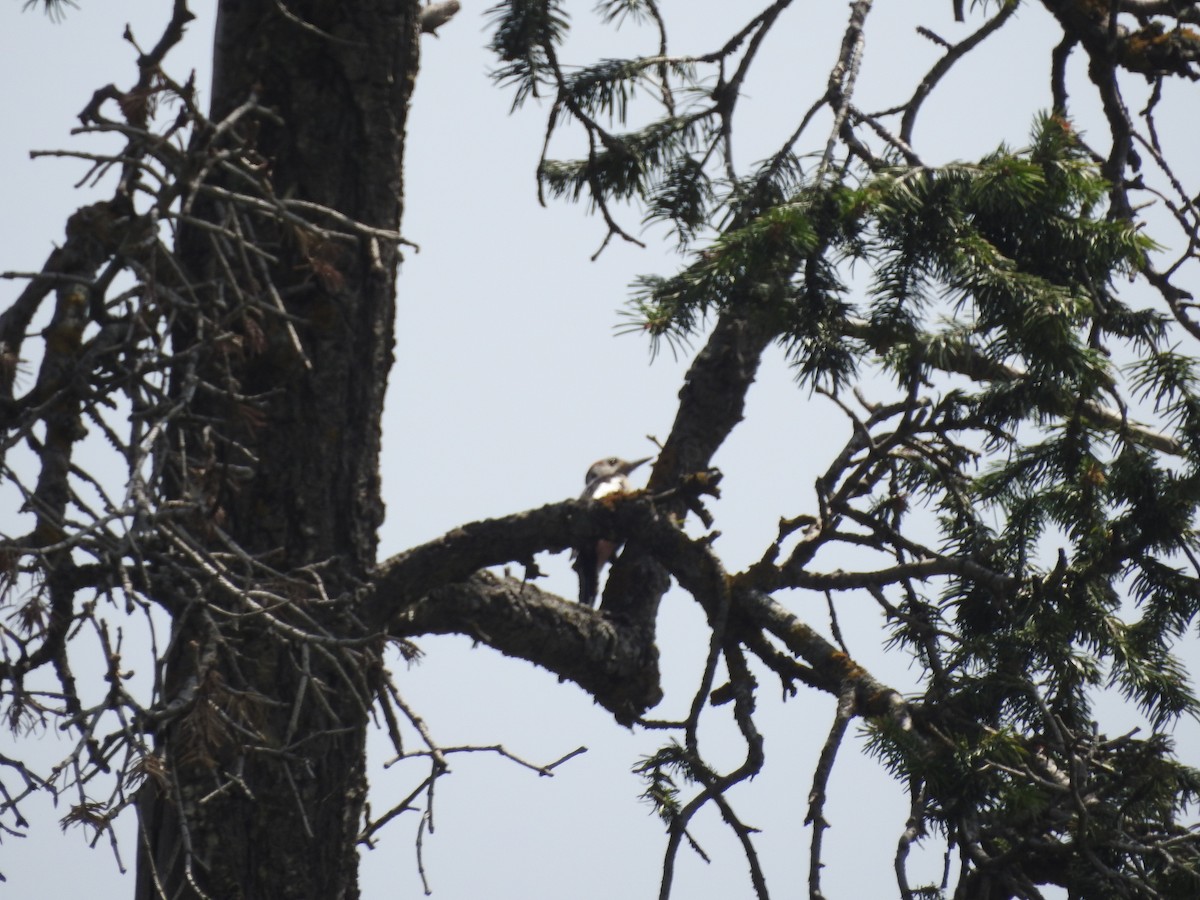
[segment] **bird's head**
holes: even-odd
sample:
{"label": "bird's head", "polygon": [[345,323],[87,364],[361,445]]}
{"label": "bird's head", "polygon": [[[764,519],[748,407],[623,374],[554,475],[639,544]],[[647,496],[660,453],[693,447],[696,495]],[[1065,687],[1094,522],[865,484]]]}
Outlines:
{"label": "bird's head", "polygon": [[589,485],[594,481],[618,475],[626,475],[653,458],[651,457],[644,458],[633,461],[629,461],[616,457],[609,457],[594,462],[587,471],[585,478],[585,485]]}

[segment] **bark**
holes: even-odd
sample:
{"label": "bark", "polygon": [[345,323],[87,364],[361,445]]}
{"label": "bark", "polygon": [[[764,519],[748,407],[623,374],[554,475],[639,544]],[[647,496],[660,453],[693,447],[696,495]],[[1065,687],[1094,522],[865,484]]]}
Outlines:
{"label": "bark", "polygon": [[[690,367],[679,395],[681,401],[669,435],[654,465],[649,485],[651,491],[672,487],[681,477],[708,469],[721,445],[743,418],[746,396],[755,379],[764,350],[777,335],[777,330],[727,310],[720,315],[706,343]],[[641,552],[636,544],[628,544],[610,574],[602,606],[605,612],[653,635],[659,604],[669,586],[659,563]],[[668,513],[682,521],[689,507],[678,498],[664,507]]]}
{"label": "bark", "polygon": [[[289,640],[278,624],[292,609],[267,623],[213,597],[213,585],[201,585],[207,606],[189,602],[188,585],[163,586],[178,593],[163,604],[176,612],[165,677],[166,693],[189,711],[151,729],[163,771],[151,771],[139,798],[138,897],[289,898],[358,898],[356,845],[365,794],[364,745],[380,649],[372,644],[339,644],[362,635],[353,606],[338,602],[362,584],[376,557],[376,532],[383,515],[379,479],[380,418],[393,341],[397,247],[370,238],[324,245],[280,223],[274,233],[254,235],[273,254],[269,278],[286,308],[286,318],[230,322],[241,352],[199,361],[254,403],[213,400],[199,418],[218,423],[209,432],[198,424],[180,429],[193,448],[219,431],[205,464],[215,473],[242,472],[241,478],[215,477],[205,540],[214,553],[231,544],[279,573],[307,630],[328,643]],[[217,122],[253,97],[273,114],[244,122],[277,196],[320,204],[373,228],[399,231],[402,197],[401,168],[406,111],[419,59],[416,0],[288,0],[223,0],[218,13],[211,119]],[[180,256],[194,285],[218,284],[220,276],[200,230],[180,236]],[[194,323],[180,322],[172,336],[177,350],[205,339]],[[197,204],[198,216],[211,215],[214,207]],[[195,471],[177,472],[180,485]]]}

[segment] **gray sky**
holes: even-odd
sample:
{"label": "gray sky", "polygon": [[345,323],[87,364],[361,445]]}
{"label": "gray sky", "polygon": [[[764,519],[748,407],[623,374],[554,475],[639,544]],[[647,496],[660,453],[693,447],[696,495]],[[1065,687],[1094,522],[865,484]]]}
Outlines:
{"label": "gray sky", "polygon": [[[491,1],[464,0],[465,10],[433,39],[425,38],[407,145],[404,233],[422,249],[408,254],[400,275],[396,357],[385,420],[383,555],[397,552],[464,523],[577,495],[587,464],[601,455],[648,456],[647,435],[667,437],[686,360],[664,352],[652,366],[642,338],[612,334],[629,284],[638,273],[670,273],[679,261],[649,233],[646,251],[617,241],[594,263],[588,261],[604,236],[603,224],[574,206],[537,206],[533,173],[543,134],[543,113],[531,107],[509,117],[510,98],[491,85],[482,11]],[[591,749],[547,780],[484,753],[460,757],[437,789],[436,834],[424,838],[425,865],[437,900],[508,896],[558,898],[569,883],[579,899],[655,895],[665,838],[629,770],[662,736],[622,730],[578,688],[461,638],[419,640],[428,657],[410,671],[393,659],[401,691],[444,745],[499,743],[530,761],[547,763],[583,744]],[[95,87],[135,80],[134,54],[120,38],[127,20],[144,46],[157,40],[168,5],[154,0],[84,1],[59,25],[8,0],[0,8],[0,121],[10,123],[0,138],[1,270],[36,270],[61,235],[66,216],[92,196],[70,187],[85,171],[75,160],[28,160],[28,150],[76,146],[68,134]],[[796,389],[779,353],[771,353],[749,398],[747,418],[715,460],[726,473],[723,499],[713,506],[726,567],[738,569],[757,558],[774,537],[778,518],[813,511],[813,480],[845,435],[844,420],[827,402]],[[929,102],[917,144],[930,162],[980,155],[1003,141],[1021,147],[1045,95],[1047,56],[1058,32],[1039,8],[1027,8],[997,46],[984,48]],[[759,672],[768,769],[731,797],[745,820],[765,829],[758,843],[769,880],[784,899],[804,894],[809,833],[803,826],[811,769],[834,712],[832,697],[805,695],[782,704],[772,677]],[[907,810],[901,788],[848,743],[830,784],[825,882],[830,899],[895,896],[891,856]],[[845,4],[796,4],[747,86],[736,152],[742,166],[770,153],[822,90],[844,26]],[[80,831],[61,836],[55,821],[67,810],[26,804],[38,835],[23,842],[5,836],[0,855],[10,897],[77,897],[81,883],[96,900],[127,897],[133,888],[104,846],[86,853]],[[858,105],[869,110],[904,101],[937,48],[914,34],[907,0],[880,0],[870,20]],[[669,595],[660,629],[667,697],[656,716],[679,717],[688,704],[708,646],[704,619],[685,595]],[[682,851],[674,896],[750,896],[741,852],[711,811],[695,827],[712,865]],[[385,829],[379,849],[364,854],[363,887],[367,900],[420,895],[413,846],[417,817],[408,815]],[[851,652],[878,677],[904,690],[919,675],[900,654],[883,655],[884,621],[871,599],[846,594],[837,604]],[[758,7],[716,0],[668,0],[676,53],[712,50]],[[194,67],[202,89],[209,82],[212,17],[206,4],[195,3],[200,16],[167,64],[177,79]],[[563,57],[576,63],[628,53],[631,38],[592,25],[589,3],[575,3],[580,33]],[[380,813],[424,777],[419,764],[378,771],[391,748],[376,736],[372,807]],[[725,719],[715,713],[703,737],[727,763],[738,750]],[[797,593],[786,601],[819,630],[827,627],[823,597]],[[575,580],[562,556],[539,561],[552,577],[542,586],[571,596]],[[940,845],[930,840],[931,853],[912,867],[912,883],[941,874]],[[926,24],[957,38],[946,1],[927,5]],[[1200,764],[1196,728],[1179,731],[1185,757]],[[1197,145],[1198,129],[1190,115],[1171,138]],[[132,818],[121,827],[125,865],[133,865]],[[1119,709],[1103,726],[1114,734],[1137,717]],[[21,285],[0,281],[0,308]],[[817,127],[805,149],[821,150],[826,132]],[[11,752],[12,736],[0,731],[0,753]],[[623,223],[636,230],[640,216],[629,209]]]}

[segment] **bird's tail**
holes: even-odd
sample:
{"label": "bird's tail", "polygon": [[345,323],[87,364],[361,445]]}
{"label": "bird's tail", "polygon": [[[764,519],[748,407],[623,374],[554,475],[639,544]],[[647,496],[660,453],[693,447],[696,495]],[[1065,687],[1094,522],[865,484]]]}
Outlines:
{"label": "bird's tail", "polygon": [[596,603],[599,584],[599,570],[593,553],[577,552],[573,564],[579,579],[579,603],[593,608]]}

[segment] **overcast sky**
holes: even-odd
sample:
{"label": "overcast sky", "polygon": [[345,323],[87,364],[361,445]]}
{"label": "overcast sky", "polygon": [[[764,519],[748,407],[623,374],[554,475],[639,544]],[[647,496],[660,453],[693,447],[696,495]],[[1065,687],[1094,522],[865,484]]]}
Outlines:
{"label": "overcast sky", "polygon": [[[615,241],[593,264],[605,228],[576,206],[537,206],[533,173],[543,134],[543,112],[530,108],[509,116],[510,100],[489,81],[482,1],[464,0],[465,10],[433,40],[427,37],[408,130],[404,232],[422,251],[408,254],[400,274],[396,358],[388,399],[383,464],[387,515],[381,551],[390,555],[466,522],[514,512],[578,494],[586,466],[600,455],[649,456],[648,436],[667,437],[686,360],[663,352],[653,364],[641,337],[613,335],[629,284],[638,273],[670,273],[679,261],[649,233],[647,250]],[[393,659],[401,691],[444,745],[500,743],[530,761],[549,762],[583,744],[591,749],[546,779],[482,753],[458,759],[438,788],[436,834],[425,838],[425,866],[437,900],[489,897],[601,898],[654,896],[665,838],[629,770],[662,736],[622,730],[578,688],[460,638],[420,640],[428,657],[411,671]],[[66,216],[93,195],[70,187],[85,171],[77,161],[28,159],[28,150],[73,146],[69,131],[97,86],[133,83],[135,55],[120,38],[127,21],[143,46],[156,42],[169,5],[158,0],[82,0],[60,25],[7,0],[0,5],[0,121],[7,123],[0,137],[0,270],[37,270],[62,233]],[[718,549],[731,570],[758,558],[774,536],[778,518],[813,511],[812,481],[846,433],[842,418],[828,403],[796,388],[778,353],[771,353],[749,398],[747,419],[715,460],[727,475],[717,513]],[[985,47],[930,101],[917,145],[932,162],[980,155],[1003,142],[1020,147],[1046,94],[1048,56],[1058,31],[1039,8],[1029,8],[995,47]],[[769,880],[784,899],[804,894],[809,834],[803,826],[811,768],[833,714],[833,698],[807,695],[782,704],[770,676],[763,674],[760,705],[768,759],[767,772],[732,795],[745,820],[766,829],[758,842]],[[790,8],[748,86],[735,151],[743,166],[772,151],[821,91],[838,46],[846,5],[809,3]],[[901,788],[848,744],[831,781],[825,881],[829,898],[894,897],[892,853],[908,809]],[[5,835],[0,855],[10,897],[88,896],[100,900],[130,896],[133,876],[121,877],[107,848],[86,852],[80,831],[60,836],[56,821],[67,810],[26,805],[39,835],[22,843]],[[879,0],[870,21],[858,105],[869,110],[902,102],[938,49],[914,33],[909,0]],[[673,592],[664,605],[661,633],[667,698],[655,714],[668,719],[685,711],[708,645],[703,619],[685,596]],[[709,814],[695,828],[713,864],[682,852],[675,897],[749,897],[744,863],[730,833]],[[413,815],[397,819],[363,861],[366,900],[418,896]],[[875,675],[903,690],[919,675],[900,654],[882,655],[883,619],[871,599],[847,595],[837,601],[850,649]],[[675,52],[711,51],[758,7],[719,0],[670,0],[661,4],[674,27]],[[563,58],[577,63],[651,47],[649,35],[613,34],[590,23],[591,3],[571,3],[582,30]],[[180,80],[194,67],[202,89],[209,81],[212,16],[208,4],[196,2],[199,17],[166,65]],[[380,812],[424,777],[417,765],[374,772],[372,806]],[[545,560],[546,588],[571,596],[576,588],[565,557]],[[826,629],[823,597],[797,593],[787,601],[816,628]],[[927,6],[927,24],[958,38],[947,1]],[[937,844],[913,869],[912,882],[941,875]],[[1200,145],[1191,114],[1170,137]],[[133,821],[122,826],[124,860],[133,867]],[[1187,729],[1184,757],[1200,764],[1195,728]],[[1136,718],[1120,710],[1102,725],[1112,734]],[[12,301],[21,284],[0,281],[0,308]],[[716,715],[705,738],[720,748],[725,727]],[[12,736],[0,731],[0,753],[11,753]],[[636,231],[641,216],[629,209],[623,222]],[[373,740],[376,765],[391,748]],[[824,146],[819,128],[808,150]]]}

